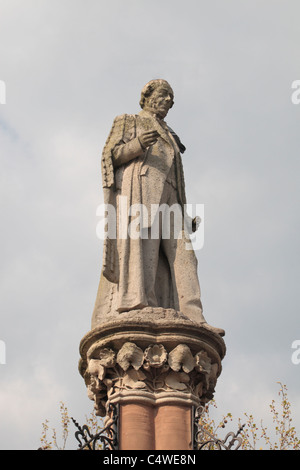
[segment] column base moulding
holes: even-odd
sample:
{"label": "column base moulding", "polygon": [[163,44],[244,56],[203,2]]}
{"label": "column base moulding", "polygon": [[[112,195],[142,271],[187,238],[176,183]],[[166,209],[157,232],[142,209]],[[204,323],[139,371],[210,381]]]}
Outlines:
{"label": "column base moulding", "polygon": [[118,405],[138,404],[152,407],[165,405],[176,406],[196,407],[200,406],[200,399],[193,394],[189,392],[176,390],[172,391],[154,392],[148,392],[145,390],[137,390],[132,389],[114,393],[112,397],[110,398],[109,403],[113,405]]}

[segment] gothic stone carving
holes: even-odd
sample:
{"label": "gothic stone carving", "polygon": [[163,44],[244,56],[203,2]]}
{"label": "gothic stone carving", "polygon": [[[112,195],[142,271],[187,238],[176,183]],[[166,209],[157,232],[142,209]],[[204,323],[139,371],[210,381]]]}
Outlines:
{"label": "gothic stone carving", "polygon": [[85,375],[89,398],[95,402],[96,413],[101,416],[105,416],[108,403],[129,401],[130,399],[146,401],[153,404],[167,400],[181,400],[185,403],[197,404],[209,401],[213,396],[219,369],[219,364],[213,362],[205,350],[201,350],[194,355],[186,344],[180,344],[168,352],[163,344],[151,344],[143,350],[135,342],[125,342],[118,351],[105,347],[96,350],[93,355],[88,361],[88,365]]}

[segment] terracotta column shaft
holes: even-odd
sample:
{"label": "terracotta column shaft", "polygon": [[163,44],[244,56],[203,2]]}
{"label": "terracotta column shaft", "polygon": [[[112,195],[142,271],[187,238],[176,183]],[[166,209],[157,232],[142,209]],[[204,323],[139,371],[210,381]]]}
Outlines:
{"label": "terracotta column shaft", "polygon": [[155,438],[156,450],[192,450],[192,441],[191,429],[192,427],[192,414],[191,407],[180,406],[176,405],[164,405],[156,407],[155,426]]}
{"label": "terracotta column shaft", "polygon": [[125,404],[120,406],[119,427],[119,446],[120,450],[153,450],[155,447],[155,438],[153,414],[154,410],[153,407],[141,404]]}
{"label": "terracotta column shaft", "polygon": [[141,404],[125,404],[120,406],[120,439],[120,450],[191,450],[191,407],[171,405],[163,405],[155,407]]}

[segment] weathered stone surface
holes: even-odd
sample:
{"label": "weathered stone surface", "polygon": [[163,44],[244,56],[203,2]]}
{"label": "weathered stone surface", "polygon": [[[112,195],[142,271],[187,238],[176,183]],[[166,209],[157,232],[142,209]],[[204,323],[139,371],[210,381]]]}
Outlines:
{"label": "weathered stone surface", "polygon": [[[102,156],[102,179],[105,204],[109,207],[107,220],[109,228],[104,241],[102,270],[92,318],[92,328],[114,319],[118,319],[121,312],[136,311],[137,316],[143,309],[146,316],[148,307],[170,308],[184,313],[186,317],[199,324],[206,323],[202,308],[200,286],[197,271],[197,259],[191,244],[190,235],[197,230],[198,223],[187,214],[184,173],[181,154],[186,150],[178,136],[166,123],[165,119],[174,102],[174,92],[169,82],[158,78],[146,84],[141,93],[140,105],[142,109],[138,114],[126,114],[116,117],[105,145]],[[164,215],[159,223],[160,210]]]}
{"label": "weathered stone surface", "polygon": [[135,311],[122,316],[122,321],[109,322],[89,332],[81,343],[81,359],[79,367],[88,388],[88,396],[94,401],[97,414],[104,416],[108,402],[119,403],[142,403],[156,405],[164,403],[195,406],[208,401],[213,397],[215,386],[222,369],[221,363],[226,351],[225,344],[220,335],[204,327],[199,327],[172,309],[149,309],[148,315],[142,317],[148,321],[139,321]]}
{"label": "weathered stone surface", "polygon": [[[174,101],[174,92],[165,80],[153,80],[143,87],[140,104],[143,110],[138,114],[125,114],[115,119],[102,154],[102,169],[104,200],[107,208],[113,208],[107,220],[110,229],[104,241],[102,271],[92,319],[92,330],[81,340],[79,369],[86,383],[89,398],[94,401],[97,414],[104,416],[110,403],[119,403],[123,412],[128,404],[143,416],[153,413],[154,407],[160,417],[157,428],[167,435],[163,424],[168,406],[179,411],[172,415],[174,422],[178,422],[179,416],[191,416],[191,407],[205,403],[213,397],[215,386],[222,369],[221,362],[225,355],[224,330],[209,325],[203,315],[200,287],[197,271],[197,259],[191,245],[190,234],[197,229],[197,223],[187,215],[184,174],[181,155],[185,149],[179,138],[164,120]],[[161,207],[172,208],[176,207],[180,214],[180,223],[178,227],[178,213],[169,219],[169,237],[164,232],[164,218],[158,225],[154,237],[152,231]],[[139,207],[139,217],[133,212]],[[153,205],[157,212],[153,215]]]}

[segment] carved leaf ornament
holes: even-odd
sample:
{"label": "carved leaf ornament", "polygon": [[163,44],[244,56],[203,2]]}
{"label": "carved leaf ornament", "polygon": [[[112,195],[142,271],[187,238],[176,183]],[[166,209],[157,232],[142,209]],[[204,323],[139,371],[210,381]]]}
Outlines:
{"label": "carved leaf ornament", "polygon": [[125,372],[131,365],[137,371],[142,365],[144,360],[144,356],[143,352],[137,345],[133,343],[127,342],[122,347],[118,353],[117,358],[117,362]]}
{"label": "carved leaf ornament", "polygon": [[163,344],[151,344],[144,351],[133,342],[125,342],[117,353],[111,348],[102,348],[96,351],[93,358],[89,360],[87,374],[90,378],[88,382],[88,397],[94,400],[100,414],[104,416],[105,396],[112,397],[115,392],[122,390],[144,390],[148,392],[159,392],[173,390],[192,393],[200,398],[206,393],[210,400],[213,394],[219,368],[217,363],[213,363],[206,351],[202,350],[194,355],[186,344],[180,344],[168,353]]}

